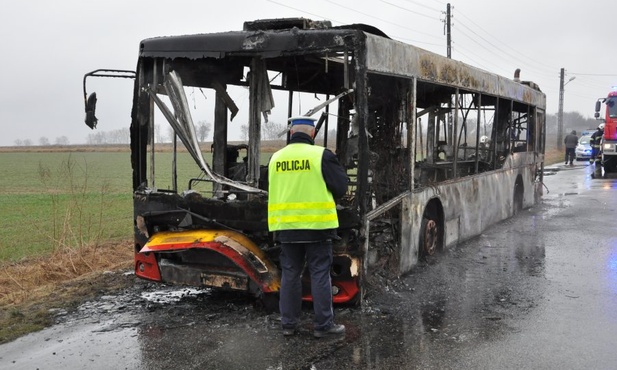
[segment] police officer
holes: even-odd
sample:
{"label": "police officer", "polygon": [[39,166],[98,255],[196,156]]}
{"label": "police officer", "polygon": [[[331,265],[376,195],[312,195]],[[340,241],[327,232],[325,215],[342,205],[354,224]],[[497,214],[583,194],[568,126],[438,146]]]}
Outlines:
{"label": "police officer", "polygon": [[281,315],[281,325],[285,336],[293,335],[299,323],[302,301],[302,290],[301,277],[306,259],[310,275],[314,314],[314,336],[319,338],[334,335],[341,335],[345,333],[344,325],[335,324],[332,300],[332,290],[330,272],[332,261],[332,239],[337,237],[338,220],[335,199],[341,197],[346,193],[348,180],[345,170],[331,151],[322,147],[314,145],[315,119],[308,117],[291,118],[290,141],[288,145],[275,153],[270,160],[268,172],[269,186],[268,217],[269,230],[274,232],[276,242],[280,244],[281,250],[280,260],[282,272],[279,307]]}

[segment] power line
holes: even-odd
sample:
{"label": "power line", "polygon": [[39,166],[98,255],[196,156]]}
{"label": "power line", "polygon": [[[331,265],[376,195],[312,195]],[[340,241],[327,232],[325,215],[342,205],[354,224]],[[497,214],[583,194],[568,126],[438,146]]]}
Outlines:
{"label": "power line", "polygon": [[[440,9],[433,8],[422,3],[416,1],[410,0],[403,0],[409,3],[415,4],[415,5],[426,8],[433,11],[438,12],[440,15],[442,12],[442,10]],[[441,4],[439,5],[443,5],[445,4]]]}
{"label": "power line", "polygon": [[[359,11],[355,9],[349,7],[335,2],[331,0],[326,0],[327,2],[345,9],[351,11],[352,11],[370,18],[372,18],[388,24],[392,25],[427,36],[441,39],[441,37],[421,31],[410,28],[406,26],[394,23],[388,20],[376,17],[373,15]],[[391,4],[385,1],[381,1],[389,4]]]}
{"label": "power line", "polygon": [[[505,51],[501,48],[480,35],[465,24],[465,22],[456,22],[460,25],[479,37],[500,52],[504,54],[508,57],[524,63],[523,67],[538,72],[543,75],[548,76],[552,79],[554,75],[554,68],[543,63],[536,59],[529,58],[527,54],[518,52],[507,44],[500,41],[464,14],[459,11],[459,14],[484,33],[491,35],[493,39],[498,40],[500,45],[503,45],[516,54]],[[568,75],[580,77],[577,80],[577,86],[575,90],[569,89],[567,95],[579,98],[593,100],[595,101],[598,89],[602,89],[603,92],[606,88],[606,83],[593,78],[596,77],[616,77],[616,74],[608,73],[588,73],[568,72]],[[551,84],[547,86],[543,86],[543,91],[548,94],[556,94],[558,89]],[[531,63],[521,60],[521,57],[531,61]],[[470,37],[459,29],[463,36]],[[551,72],[544,72],[550,68]]]}
{"label": "power line", "polygon": [[391,35],[394,39],[402,41],[405,41],[414,44],[422,44],[426,45],[437,46],[442,47],[443,45],[442,44],[438,44],[432,43],[416,40],[411,39],[404,37],[396,35]]}
{"label": "power line", "polygon": [[[458,53],[466,57],[466,59],[474,63],[474,66],[476,66],[486,70],[490,70],[491,69],[482,64],[484,63],[479,62],[473,58],[464,53],[459,50],[458,49]],[[465,50],[467,50],[468,49],[462,48],[460,49]]]}
{"label": "power line", "polygon": [[437,3],[442,6],[446,5],[447,4],[442,1],[438,0],[431,0],[436,3]]}
{"label": "power line", "polygon": [[345,22],[341,22],[337,20],[335,20],[329,17],[324,17],[324,16],[313,13],[297,8],[272,0],[265,0],[267,1],[286,8],[310,15],[323,19],[327,19],[335,22],[341,24],[345,24]]}
{"label": "power line", "polygon": [[[489,32],[487,31],[462,12],[458,11],[459,16],[460,15],[487,35],[491,35],[497,42],[504,45],[514,52],[518,56],[522,56],[526,57],[525,53],[521,53],[495,37]],[[546,64],[540,63],[536,60],[531,58],[527,58],[531,61],[538,64],[543,66],[548,69],[553,70],[555,67],[547,65]],[[498,47],[491,43],[494,47]],[[482,38],[486,41],[490,43],[489,41]],[[481,38],[483,36],[477,35]],[[474,34],[478,34],[475,31]],[[463,24],[464,27],[468,28]],[[469,30],[474,32],[471,29]],[[503,52],[507,54],[507,52]]]}
{"label": "power line", "polygon": [[476,38],[472,37],[465,32],[460,29],[459,28],[458,32],[483,48],[488,51],[494,54],[495,50],[507,56],[510,63],[514,60],[518,61],[531,70],[541,74],[549,75],[553,75],[552,69],[549,73],[546,70],[537,68],[529,64],[525,61],[519,58],[518,55],[524,55],[520,53],[517,55],[508,52],[493,43],[464,24],[459,21],[457,24],[460,25],[471,32],[492,47],[494,48],[490,49],[483,44],[477,41]]}
{"label": "power line", "polygon": [[[424,32],[407,27],[402,25],[396,24],[386,20],[378,18],[372,15],[358,11],[349,7],[334,2],[330,0],[325,0],[332,4],[363,15],[371,18],[379,20],[388,24],[403,28],[416,33],[435,38],[440,39],[440,37]],[[350,22],[345,22],[327,17],[317,14],[306,11],[305,10],[287,5],[274,0],[265,0],[267,1],[286,8],[302,13],[323,19],[328,19],[333,22],[342,25],[347,24]],[[406,37],[402,37],[394,35],[389,35],[392,37],[396,38],[396,39],[414,43],[435,46],[442,46],[438,44],[411,39]]]}
{"label": "power line", "polygon": [[[425,17],[432,19],[434,17],[415,11],[414,11],[405,7],[394,4],[388,1],[382,0],[380,0],[380,1],[389,5],[405,11],[408,12]],[[430,9],[433,10],[435,9]]]}
{"label": "power line", "polygon": [[[475,38],[471,37],[467,34],[459,29],[458,32],[466,37],[481,48],[489,52],[490,53],[495,52],[484,44],[476,40]],[[487,62],[486,58],[482,58],[479,54],[466,49],[455,42],[455,50],[462,49],[467,50],[467,52],[477,57],[485,60],[485,64]],[[507,70],[507,68],[502,64],[498,65],[491,63],[490,64],[494,66],[498,69]],[[510,69],[512,70],[507,73],[509,74],[515,69],[516,69],[511,60],[508,60],[507,65],[511,65]],[[516,67],[521,67],[520,65],[516,65]]]}

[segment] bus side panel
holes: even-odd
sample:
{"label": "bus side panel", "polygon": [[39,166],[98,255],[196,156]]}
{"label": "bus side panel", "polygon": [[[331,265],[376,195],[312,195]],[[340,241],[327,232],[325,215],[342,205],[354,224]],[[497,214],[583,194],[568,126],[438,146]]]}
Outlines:
{"label": "bus side panel", "polygon": [[534,181],[536,169],[534,164],[525,164],[527,157],[532,157],[533,153],[517,153],[516,158],[511,158],[508,168],[444,182],[415,192],[403,201],[403,207],[400,266],[400,273],[407,273],[417,264],[422,217],[427,204],[432,198],[442,203],[444,214],[444,247],[450,247],[480,234],[487,228],[496,223],[511,217],[514,213],[514,194],[516,181],[519,175],[523,182],[523,194],[522,207],[526,208],[534,205],[538,198],[535,193],[541,189]]}

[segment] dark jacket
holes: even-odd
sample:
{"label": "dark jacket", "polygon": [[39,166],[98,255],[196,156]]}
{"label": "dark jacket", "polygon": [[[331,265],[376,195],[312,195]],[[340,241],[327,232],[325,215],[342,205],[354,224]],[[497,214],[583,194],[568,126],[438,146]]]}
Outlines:
{"label": "dark jacket", "polygon": [[[340,164],[334,153],[327,149],[324,149],[321,165],[322,175],[327,187],[335,199],[339,199],[346,193],[348,184],[348,178],[345,170]],[[330,240],[336,238],[336,230],[331,229],[327,230],[286,230],[275,232],[275,241],[286,243],[311,242]],[[292,135],[289,143],[301,143],[314,145],[314,141],[306,134],[298,132]]]}
{"label": "dark jacket", "polygon": [[571,134],[568,134],[564,139],[565,148],[576,148],[576,147],[578,143],[578,136],[575,134]]}
{"label": "dark jacket", "polygon": [[603,134],[603,130],[599,130],[599,129],[592,134],[590,140],[590,145],[593,147],[591,148],[595,148],[599,149],[600,147],[601,141]]}

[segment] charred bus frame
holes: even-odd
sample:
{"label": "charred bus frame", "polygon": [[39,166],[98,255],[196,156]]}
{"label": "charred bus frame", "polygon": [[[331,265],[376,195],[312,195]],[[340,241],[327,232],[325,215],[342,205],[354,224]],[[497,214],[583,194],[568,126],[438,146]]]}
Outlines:
{"label": "charred bus frame", "polygon": [[[296,96],[310,94],[321,98],[321,104],[303,114],[320,114],[318,126],[324,135],[321,144],[332,147],[351,178],[347,195],[338,204],[340,227],[334,248],[333,285],[334,302],[358,302],[367,286],[380,283],[378,276],[405,274],[422,259],[430,258],[435,252],[481,233],[487,227],[535,203],[541,195],[545,134],[545,96],[534,83],[505,78],[392,39],[373,27],[362,25],[332,27],[329,22],[317,22],[300,18],[246,22],[242,31],[154,38],[141,41],[135,78],[131,130],[135,233],[135,271],[138,276],[151,280],[246,291],[266,299],[278,291],[278,251],[267,228],[267,158],[263,158],[261,132],[269,113],[284,105],[283,121],[292,114]],[[214,121],[211,163],[204,158],[196,138],[186,89],[210,90],[216,98],[206,103]],[[160,186],[154,122],[162,114],[182,143],[174,142],[169,181]],[[247,111],[248,143],[231,143],[228,137],[229,122],[242,110]],[[195,160],[197,177],[179,179],[178,156],[189,155]],[[95,127],[95,96],[88,98],[84,89],[88,126]],[[234,85],[244,89],[247,105],[231,95]],[[335,138],[327,138],[332,129],[337,130]]]}

